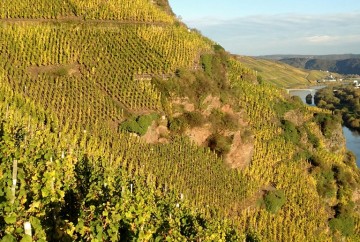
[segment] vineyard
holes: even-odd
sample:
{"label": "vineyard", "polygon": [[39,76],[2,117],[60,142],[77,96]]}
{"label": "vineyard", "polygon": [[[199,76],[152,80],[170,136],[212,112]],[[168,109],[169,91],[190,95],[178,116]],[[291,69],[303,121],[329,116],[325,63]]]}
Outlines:
{"label": "vineyard", "polygon": [[[151,26],[125,25],[110,27],[86,25],[82,26],[68,24],[60,27],[53,24],[34,25],[30,24],[4,24],[0,30],[1,45],[0,50],[2,71],[15,90],[37,100],[39,96],[45,98],[39,100],[46,108],[50,108],[60,114],[67,114],[59,119],[63,122],[68,118],[75,120],[85,128],[91,124],[102,123],[116,123],[122,120],[125,112],[132,111],[144,112],[153,110],[158,111],[162,109],[160,101],[161,95],[146,78],[138,78],[144,76],[157,76],[170,75],[175,72],[177,68],[185,67],[190,68],[194,66],[199,53],[208,49],[204,41],[195,34],[189,34],[184,28],[171,26],[165,27]],[[68,117],[72,113],[77,117]]]}
{"label": "vineyard", "polygon": [[[78,1],[37,1],[1,1],[0,7],[0,235],[2,241],[247,241],[358,241],[360,237],[359,201],[356,197],[360,176],[351,153],[347,152],[341,142],[340,123],[329,122],[331,112],[318,108],[304,106],[301,102],[264,80],[259,81],[254,72],[232,57],[221,47],[180,23],[160,8],[160,2],[142,0]],[[244,153],[243,147],[252,147],[250,161],[241,167],[229,168],[227,152],[239,146],[239,153]],[[143,136],[162,128],[167,131],[155,142],[148,142]],[[196,130],[203,130],[201,145],[195,142]],[[237,136],[241,144],[234,144]]]}
{"label": "vineyard", "polygon": [[[53,131],[57,128],[54,120],[32,102],[15,95],[8,89],[1,86],[1,138],[0,142],[1,158],[0,171],[1,199],[0,206],[1,212],[0,235],[4,241],[31,241],[30,235],[24,231],[24,224],[30,221],[32,228],[31,236],[34,241],[55,240],[63,240],[67,241],[80,240],[112,241],[136,239],[149,240],[200,239],[211,240],[240,239],[228,221],[218,222],[209,218],[190,207],[187,200],[179,193],[175,193],[171,186],[166,187],[158,183],[156,178],[150,174],[141,166],[133,167],[131,161],[132,157],[124,152],[116,156],[110,155],[102,145],[85,134],[70,137]],[[119,137],[123,142],[134,143],[130,137]]]}
{"label": "vineyard", "polygon": [[112,0],[108,1],[98,0],[90,0],[86,1],[80,0],[55,0],[51,1],[41,0],[29,1],[31,0],[19,1],[5,0],[0,2],[0,19],[59,19],[64,18],[73,19],[77,17],[81,19],[100,20],[111,20],[135,22],[157,22],[170,23],[174,22],[173,17],[166,14],[149,1],[139,0],[132,0],[131,2],[124,0]]}

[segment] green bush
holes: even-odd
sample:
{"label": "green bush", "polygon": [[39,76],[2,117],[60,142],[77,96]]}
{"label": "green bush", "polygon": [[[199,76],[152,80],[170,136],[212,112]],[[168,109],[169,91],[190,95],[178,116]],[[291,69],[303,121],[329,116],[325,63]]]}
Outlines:
{"label": "green bush", "polygon": [[242,142],[247,143],[249,143],[253,141],[253,133],[251,129],[247,128],[245,128],[241,133],[241,138]]}
{"label": "green bush", "polygon": [[232,131],[234,131],[238,130],[239,126],[239,122],[234,115],[228,114],[230,113],[225,113],[222,117],[222,122],[226,128]]}
{"label": "green bush", "polygon": [[320,145],[320,141],[318,137],[312,133],[310,129],[307,127],[306,126],[306,131],[309,143],[312,144],[313,148],[318,148]]}
{"label": "green bush", "polygon": [[296,108],[296,104],[298,103],[292,102],[292,99],[287,100],[289,101],[281,101],[277,102],[274,106],[274,110],[276,113],[278,117],[283,117],[285,113]]}
{"label": "green bush", "polygon": [[264,203],[267,210],[272,213],[277,213],[282,207],[285,203],[286,202],[286,198],[285,193],[281,190],[275,190],[273,191],[268,191],[264,197]]}
{"label": "green bush", "polygon": [[259,83],[260,85],[264,83],[263,77],[260,75],[258,75],[257,78],[258,85]]}
{"label": "green bush", "polygon": [[324,170],[324,169],[316,176],[317,182],[317,191],[320,196],[330,198],[336,195],[337,189],[336,185],[334,181],[334,172],[330,170]]}
{"label": "green bush", "polygon": [[193,111],[195,112],[186,112],[180,116],[175,118],[171,119],[168,127],[170,131],[175,132],[182,134],[181,133],[185,132],[186,128],[190,127],[192,128],[200,126],[204,124],[205,120],[201,113],[197,111]]}
{"label": "green bush", "polygon": [[119,127],[119,130],[128,132],[135,133],[141,136],[145,134],[146,133],[148,128],[154,120],[158,119],[158,115],[154,113],[154,114],[145,115],[141,116],[134,117],[127,120],[121,123]]}
{"label": "green bush", "polygon": [[297,152],[294,156],[294,161],[300,161],[309,160],[310,156],[311,158],[311,153],[307,150],[301,150]]}
{"label": "green bush", "polygon": [[216,130],[221,129],[225,129],[233,131],[235,131],[239,129],[239,122],[237,118],[233,115],[227,113],[223,113],[221,110],[217,109],[213,109],[210,115],[209,119],[212,124],[214,129]]}
{"label": "green bush", "polygon": [[184,132],[186,132],[185,131],[187,127],[186,121],[183,116],[179,116],[181,117],[177,117],[170,120],[169,123],[168,127],[170,131],[180,133],[180,134]]}
{"label": "green bush", "polygon": [[205,73],[210,76],[212,75],[212,67],[213,55],[209,54],[206,54],[201,56],[201,61],[202,67]]}
{"label": "green bush", "polygon": [[324,163],[321,157],[317,155],[312,155],[308,160],[311,165],[316,167],[321,166],[325,165],[324,164]]}
{"label": "green bush", "polygon": [[322,133],[326,138],[330,138],[334,130],[338,128],[338,124],[341,123],[341,119],[340,117],[336,115],[322,114],[316,114],[315,117],[315,121],[320,127]]}
{"label": "green bush", "polygon": [[186,112],[183,114],[184,118],[184,119],[189,126],[193,128],[193,127],[197,127],[202,125],[203,123],[204,125],[205,120],[203,116],[200,112],[196,111],[192,112]]}
{"label": "green bush", "polygon": [[344,159],[344,163],[347,165],[355,168],[356,166],[356,158],[355,154],[351,151],[347,151]]}
{"label": "green bush", "polygon": [[285,139],[287,142],[291,142],[295,144],[298,144],[300,141],[300,135],[298,130],[295,125],[291,122],[287,120],[282,120],[282,128],[284,132],[283,135]]}
{"label": "green bush", "polygon": [[330,228],[334,231],[338,231],[344,236],[351,236],[354,232],[355,224],[354,219],[352,216],[346,215],[348,216],[342,215],[339,216],[330,220],[329,223]]}
{"label": "green bush", "polygon": [[232,143],[232,139],[233,138],[224,136],[218,133],[215,133],[210,136],[207,141],[208,145],[209,148],[214,151],[220,156],[222,156],[226,154],[230,151],[230,147]]}

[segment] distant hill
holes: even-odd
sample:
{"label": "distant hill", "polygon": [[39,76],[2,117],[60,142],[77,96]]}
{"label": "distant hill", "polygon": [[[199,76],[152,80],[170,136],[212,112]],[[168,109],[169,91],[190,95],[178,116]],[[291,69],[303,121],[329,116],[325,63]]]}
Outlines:
{"label": "distant hill", "polygon": [[302,59],[319,59],[336,60],[340,60],[354,58],[360,58],[360,54],[344,54],[324,55],[290,55],[292,54],[284,55],[278,55],[274,54],[276,55],[270,55],[256,56],[256,57],[264,59],[278,60],[287,59],[299,58]]}
{"label": "distant hill", "polygon": [[[292,65],[284,63],[283,62],[269,59],[265,59],[249,57],[245,56],[238,56],[237,59],[241,62],[247,67],[252,69],[256,71],[258,75],[262,76],[263,79],[271,83],[281,87],[287,87],[285,88],[295,87],[303,85],[308,85],[313,83],[317,80],[325,78],[327,73],[316,70],[306,70],[303,68],[301,68],[301,64],[297,65],[300,67],[295,67],[294,68],[295,64]],[[299,58],[299,62],[303,59]]]}
{"label": "distant hill", "polygon": [[302,55],[277,55],[261,56],[260,58],[268,59],[273,60],[277,60],[293,66],[297,68],[301,68],[311,70],[319,70],[335,72],[341,74],[360,74],[360,55],[350,54],[346,54],[342,55],[322,55],[318,56]]}

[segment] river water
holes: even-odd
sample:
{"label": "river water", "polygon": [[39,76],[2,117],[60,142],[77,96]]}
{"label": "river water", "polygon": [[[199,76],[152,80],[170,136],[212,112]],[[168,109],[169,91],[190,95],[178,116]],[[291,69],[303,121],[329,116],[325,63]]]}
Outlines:
{"label": "river water", "polygon": [[347,149],[352,151],[356,156],[357,160],[356,161],[358,167],[360,167],[360,133],[356,131],[352,131],[348,128],[344,126],[343,128],[344,136],[346,137],[346,141]]}
{"label": "river water", "polygon": [[[344,126],[343,127],[343,132],[346,139],[346,143],[347,149],[351,151],[355,154],[357,166],[360,167],[360,133],[355,131],[351,131],[350,129]],[[310,93],[312,93],[308,90],[293,90],[295,91],[290,90],[289,93],[292,96],[299,96],[302,100],[305,104],[306,102],[306,96]],[[324,86],[315,86],[317,87],[312,87],[309,89],[316,89],[314,90],[316,91],[312,92],[313,97],[317,90],[324,88]],[[313,106],[315,106],[314,101],[313,99],[312,107]]]}

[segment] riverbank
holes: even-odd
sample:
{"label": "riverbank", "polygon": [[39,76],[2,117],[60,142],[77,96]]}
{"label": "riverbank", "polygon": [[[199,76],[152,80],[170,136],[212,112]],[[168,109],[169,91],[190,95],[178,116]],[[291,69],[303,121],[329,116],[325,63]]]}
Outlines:
{"label": "riverbank", "polygon": [[332,110],[336,114],[341,115],[344,123],[349,129],[360,131],[360,89],[355,87],[351,85],[341,86],[337,86],[324,88],[316,92],[314,101],[318,107],[327,109]]}
{"label": "riverbank", "polygon": [[[358,167],[360,167],[360,132],[358,131],[353,131],[349,128],[345,126],[343,126],[343,133],[346,140],[346,145],[347,149],[351,151],[356,157],[356,162]],[[306,101],[306,96],[311,93],[313,96],[313,100],[315,95],[320,90],[324,88],[330,87],[328,86],[316,86],[312,87],[308,87],[303,89],[304,90],[298,89],[293,91],[289,91],[290,96],[299,96],[303,102],[304,103],[308,105]],[[317,106],[315,105],[315,101],[314,99],[311,105],[310,103],[310,106]],[[310,92],[309,89],[315,89],[315,92]],[[331,88],[334,87],[332,84]]]}

